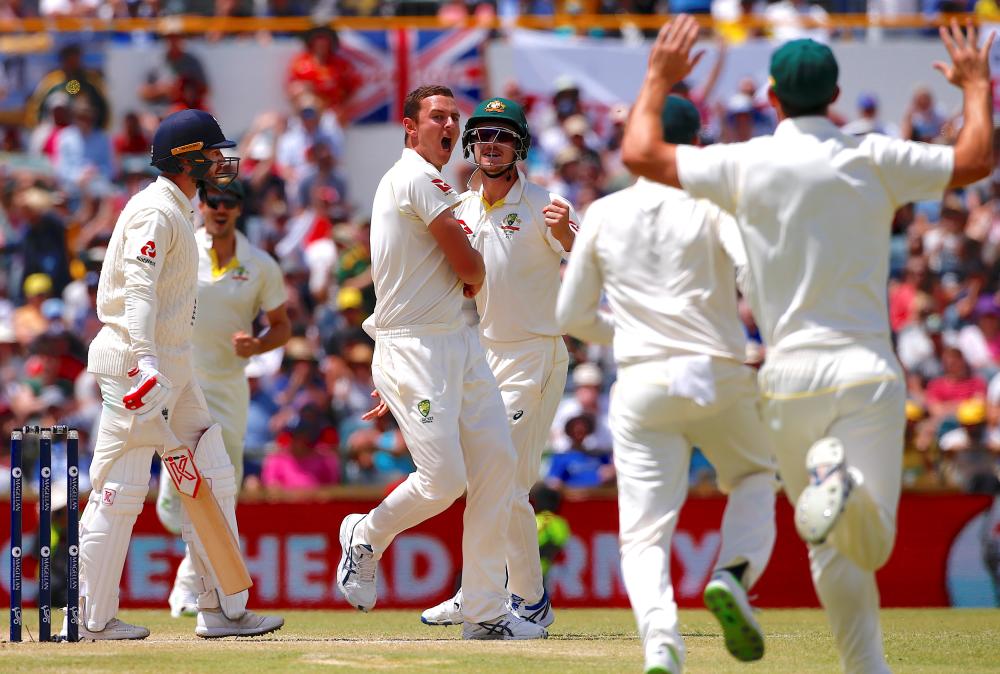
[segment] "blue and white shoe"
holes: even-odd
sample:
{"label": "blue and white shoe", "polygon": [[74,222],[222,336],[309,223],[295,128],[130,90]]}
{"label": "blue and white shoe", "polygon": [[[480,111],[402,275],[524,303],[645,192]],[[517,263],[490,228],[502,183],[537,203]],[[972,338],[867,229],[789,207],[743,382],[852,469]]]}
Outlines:
{"label": "blue and white shoe", "polygon": [[526,605],[523,598],[515,594],[511,594],[509,605],[510,611],[515,614],[542,627],[547,628],[553,624],[555,620],[554,612],[552,608],[550,599],[546,591],[540,601],[531,605]]}
{"label": "blue and white shoe", "polygon": [[337,571],[337,585],[349,604],[365,612],[370,611],[375,605],[377,597],[376,578],[377,562],[372,547],[356,539],[355,530],[367,515],[352,514],[345,517],[340,528],[339,538],[343,553]]}
{"label": "blue and white shoe", "polygon": [[802,491],[796,502],[794,519],[797,531],[802,539],[810,544],[820,544],[824,542],[843,511],[854,484],[846,463],[846,452],[840,440],[832,437],[825,437],[813,444],[806,456],[806,466],[810,479],[809,485]]}
{"label": "blue and white shoe", "polygon": [[434,626],[444,626],[459,625],[464,622],[462,611],[462,592],[460,588],[455,596],[435,606],[424,611],[421,615],[421,622],[427,625]]}
{"label": "blue and white shoe", "polygon": [[481,622],[464,622],[462,638],[466,640],[518,640],[547,639],[548,633],[544,628],[513,613],[508,612],[493,619]]}

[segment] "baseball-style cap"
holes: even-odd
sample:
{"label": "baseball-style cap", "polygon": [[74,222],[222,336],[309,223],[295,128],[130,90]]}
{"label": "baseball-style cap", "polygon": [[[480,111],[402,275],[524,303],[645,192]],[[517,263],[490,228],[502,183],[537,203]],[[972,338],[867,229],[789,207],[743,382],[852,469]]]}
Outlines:
{"label": "baseball-style cap", "polygon": [[806,110],[819,107],[830,103],[836,91],[839,72],[839,67],[832,51],[829,47],[809,39],[789,41],[772,54],[770,65],[770,84],[777,97],[782,103]]}
{"label": "baseball-style cap", "polygon": [[678,95],[668,95],[661,112],[661,119],[663,130],[663,138],[665,142],[676,144],[689,144],[693,142],[699,133],[701,126],[700,114],[692,102]]}

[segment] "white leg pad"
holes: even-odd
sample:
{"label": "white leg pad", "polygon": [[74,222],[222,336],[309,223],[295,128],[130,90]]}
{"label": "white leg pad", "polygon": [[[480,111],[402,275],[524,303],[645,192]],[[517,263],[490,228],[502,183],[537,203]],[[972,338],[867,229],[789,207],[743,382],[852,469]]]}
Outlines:
{"label": "white leg pad", "polygon": [[[195,461],[202,478],[207,482],[235,536],[239,538],[235,511],[236,507],[237,486],[235,472],[224,445],[220,424],[215,424],[202,435],[195,450]],[[189,551],[194,569],[202,578],[203,591],[199,598],[199,608],[212,608],[221,607],[226,616],[232,619],[239,619],[245,611],[249,593],[245,591],[229,596],[223,595],[200,541],[185,513],[181,532],[189,547]]]}
{"label": "white leg pad", "polygon": [[160,474],[158,495],[156,505],[156,512],[161,523],[167,531],[175,535],[180,535],[183,518],[181,501],[178,493],[165,469]]}
{"label": "white leg pad", "polygon": [[93,491],[80,524],[81,593],[83,612],[82,618],[87,629],[93,631],[102,631],[108,622],[117,615],[119,600],[119,586],[133,526],[142,508],[149,485],[131,485],[105,481],[102,489]]}

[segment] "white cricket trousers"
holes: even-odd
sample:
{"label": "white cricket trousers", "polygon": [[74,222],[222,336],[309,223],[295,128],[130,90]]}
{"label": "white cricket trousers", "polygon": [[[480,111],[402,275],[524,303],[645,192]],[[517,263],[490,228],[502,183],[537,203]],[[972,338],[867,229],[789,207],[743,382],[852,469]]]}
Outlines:
{"label": "white cricket trousers", "polygon": [[236,485],[242,485],[244,444],[247,425],[250,393],[248,380],[241,370],[234,375],[221,378],[215,378],[196,371],[196,377],[205,397],[211,417],[222,426],[222,435],[226,451],[236,472]]}
{"label": "white cricket trousers", "polygon": [[734,361],[711,358],[711,380],[714,384],[714,401],[701,404],[690,398],[672,395],[666,360],[620,367],[612,395],[609,418],[614,444],[614,459],[618,483],[620,542],[623,577],[644,645],[664,642],[674,647],[683,662],[685,649],[678,627],[677,607],[670,577],[670,546],[680,510],[686,498],[692,446],[698,446],[715,467],[720,489],[729,495],[722,523],[721,546],[715,569],[747,563],[743,580],[748,588],[760,577],[770,557],[776,535],[774,513],[776,482],[771,443],[760,417],[754,371]]}
{"label": "white cricket trousers", "polygon": [[901,468],[904,426],[905,383],[903,373],[888,344],[770,354],[758,380],[764,401],[762,410],[773,437],[781,478],[790,501],[794,504],[809,480],[804,457],[813,443],[824,437],[836,437],[844,444],[848,467],[856,483],[842,515],[824,544],[809,547],[812,579],[830,622],[843,670],[850,674],[879,674],[890,671],[884,657],[879,617],[879,595],[874,572],[886,562],[894,545],[896,515],[901,485]]}
{"label": "white cricket trousers", "polygon": [[[133,526],[143,506],[148,489],[153,453],[165,444],[165,440],[158,422],[134,423],[134,416],[122,407],[122,398],[134,385],[135,379],[97,374],[96,378],[101,389],[103,404],[90,475],[93,491],[81,518],[80,535],[82,618],[89,629],[100,631],[118,614],[118,590]],[[189,369],[171,372],[172,389],[165,405],[171,429],[179,441],[194,449],[207,428],[213,424],[201,391]],[[212,608],[218,605],[215,589],[217,585],[207,560],[195,555],[195,563],[202,581],[199,607]],[[225,473],[229,466],[217,467],[211,463],[204,467],[199,463],[202,474]],[[196,456],[199,462],[211,457]]]}
{"label": "white cricket trousers", "polygon": [[358,534],[380,556],[397,534],[447,509],[467,489],[463,526],[463,614],[467,620],[478,622],[502,616],[506,609],[505,569],[506,535],[510,516],[516,459],[500,393],[475,330],[465,326],[428,325],[377,331],[373,371],[374,384],[396,419],[417,469],[364,519]]}
{"label": "white cricket trousers", "polygon": [[537,338],[516,342],[494,342],[481,337],[486,350],[487,361],[497,381],[505,408],[517,457],[513,502],[508,531],[506,555],[509,591],[523,598],[527,606],[542,600],[544,591],[538,543],[537,521],[529,497],[529,491],[539,478],[541,458],[556,411],[565,389],[568,365],[568,355],[563,338],[558,336]]}

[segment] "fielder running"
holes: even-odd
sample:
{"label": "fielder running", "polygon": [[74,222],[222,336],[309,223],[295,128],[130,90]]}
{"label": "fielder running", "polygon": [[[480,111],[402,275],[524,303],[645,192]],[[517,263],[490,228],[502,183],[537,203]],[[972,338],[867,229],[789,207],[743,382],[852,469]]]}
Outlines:
{"label": "fielder running", "polygon": [[[487,277],[475,300],[480,317],[479,330],[489,366],[497,380],[505,407],[517,456],[513,506],[507,537],[507,569],[512,611],[546,628],[555,619],[542,580],[536,517],[527,494],[539,477],[541,454],[566,383],[568,354],[554,316],[562,258],[572,249],[577,219],[567,201],[528,181],[515,164],[525,159],[532,140],[523,110],[516,102],[500,97],[481,102],[466,123],[462,140],[464,157],[478,168],[482,184],[480,189],[464,192],[455,213],[477,251],[483,255]],[[423,613],[422,622],[431,625],[452,625],[462,623],[462,590],[454,597]]]}
{"label": "fielder running", "polygon": [[[641,179],[635,185],[594,202],[588,210],[559,293],[557,312],[560,328],[590,343],[613,344],[618,372],[609,413],[618,483],[621,557],[624,580],[644,644],[647,671],[681,672],[685,655],[670,578],[670,545],[678,514],[686,498],[692,445],[700,448],[715,467],[720,489],[729,495],[722,523],[722,542],[717,564],[704,596],[706,605],[721,622],[728,650],[741,661],[757,660],[764,654],[763,636],[751,610],[746,593],[765,569],[775,540],[774,508],[776,483],[771,444],[759,415],[754,371],[744,365],[745,336],[737,314],[735,265],[744,260],[733,220],[709,202],[696,200],[681,191]],[[663,138],[671,143],[695,144],[700,127],[700,114],[691,102],[672,95],[662,108]],[[612,318],[597,310],[603,293],[607,295]]]}
{"label": "fielder running", "polygon": [[[89,348],[88,370],[96,375],[104,401],[90,474],[93,490],[81,521],[81,637],[87,639],[143,639],[150,631],[118,620],[118,590],[133,525],[142,508],[148,487],[153,452],[168,443],[161,415],[176,437],[195,452],[195,464],[210,487],[232,529],[236,532],[234,470],[223,445],[220,425],[214,423],[192,369],[192,332],[196,308],[198,253],[191,200],[199,183],[213,183],[222,188],[237,177],[239,160],[222,157],[221,148],[233,147],[211,115],[199,110],[182,110],[164,119],[153,136],[152,161],[164,174],[128,202],[116,224],[101,273],[97,299],[98,314],[104,326]],[[259,616],[244,609],[229,611],[219,595],[217,577],[185,511],[182,529],[199,582],[197,636],[207,637],[260,635],[282,627],[282,618]]]}
{"label": "fielder running", "polygon": [[[244,442],[249,404],[249,386],[244,371],[248,358],[283,346],[291,335],[291,327],[286,308],[286,292],[280,268],[268,254],[252,245],[236,228],[244,200],[244,191],[240,181],[234,181],[223,191],[207,184],[199,190],[199,208],[204,226],[195,232],[198,249],[198,295],[199,318],[195,321],[193,336],[195,377],[205,396],[211,416],[221,424],[224,445],[235,471],[237,491],[242,483]],[[169,601],[172,616],[193,615],[197,612],[198,579],[188,551],[178,569]],[[161,522],[171,533],[180,534],[182,516],[180,499],[171,481],[164,476],[160,481],[157,510]],[[248,594],[244,592],[223,601],[237,602],[226,610],[231,613],[244,607]],[[252,335],[253,322],[262,311],[266,317],[267,327],[257,336]]]}
{"label": "fielder running", "polygon": [[375,194],[371,225],[372,272],[377,300],[375,313],[364,323],[377,342],[372,374],[381,403],[368,416],[391,410],[401,429],[417,469],[378,506],[367,514],[351,514],[343,520],[339,533],[343,554],[338,571],[338,586],[351,605],[368,612],[376,603],[376,562],[397,534],[445,510],[467,489],[463,536],[463,639],[530,639],[547,637],[545,629],[508,611],[505,583],[505,539],[512,503],[515,457],[502,399],[475,330],[466,326],[462,313],[463,295],[472,297],[480,290],[485,274],[482,256],[473,249],[452,210],[459,202],[458,194],[439,174],[459,139],[459,111],[449,88],[427,85],[409,93],[404,103],[405,148],[399,161],[385,174]]}
{"label": "fielder running", "polygon": [[992,104],[988,58],[992,36],[977,50],[975,26],[967,25],[967,38],[956,23],[940,32],[953,64],[934,64],[964,95],[964,124],[954,148],[897,140],[873,133],[860,138],[844,135],[825,115],[838,94],[838,64],[829,48],[807,39],[788,42],[772,54],[770,99],[781,120],[774,134],[737,144],[698,148],[664,143],[659,113],[670,87],[690,72],[698,27],[692,17],[684,16],[661,29],[650,55],[648,72],[624,136],[623,159],[631,172],[709,200],[735,216],[746,249],[756,315],[768,348],[768,359],[759,377],[764,417],[772,433],[783,487],[795,505],[796,530],[808,544],[814,585],[827,613],[845,672],[889,672],[883,651],[875,573],[892,553],[900,487],[906,389],[902,369],[892,350],[886,302],[889,233],[894,211],[908,202],[940,198],[945,188],[963,186],[989,175],[992,168]]}

